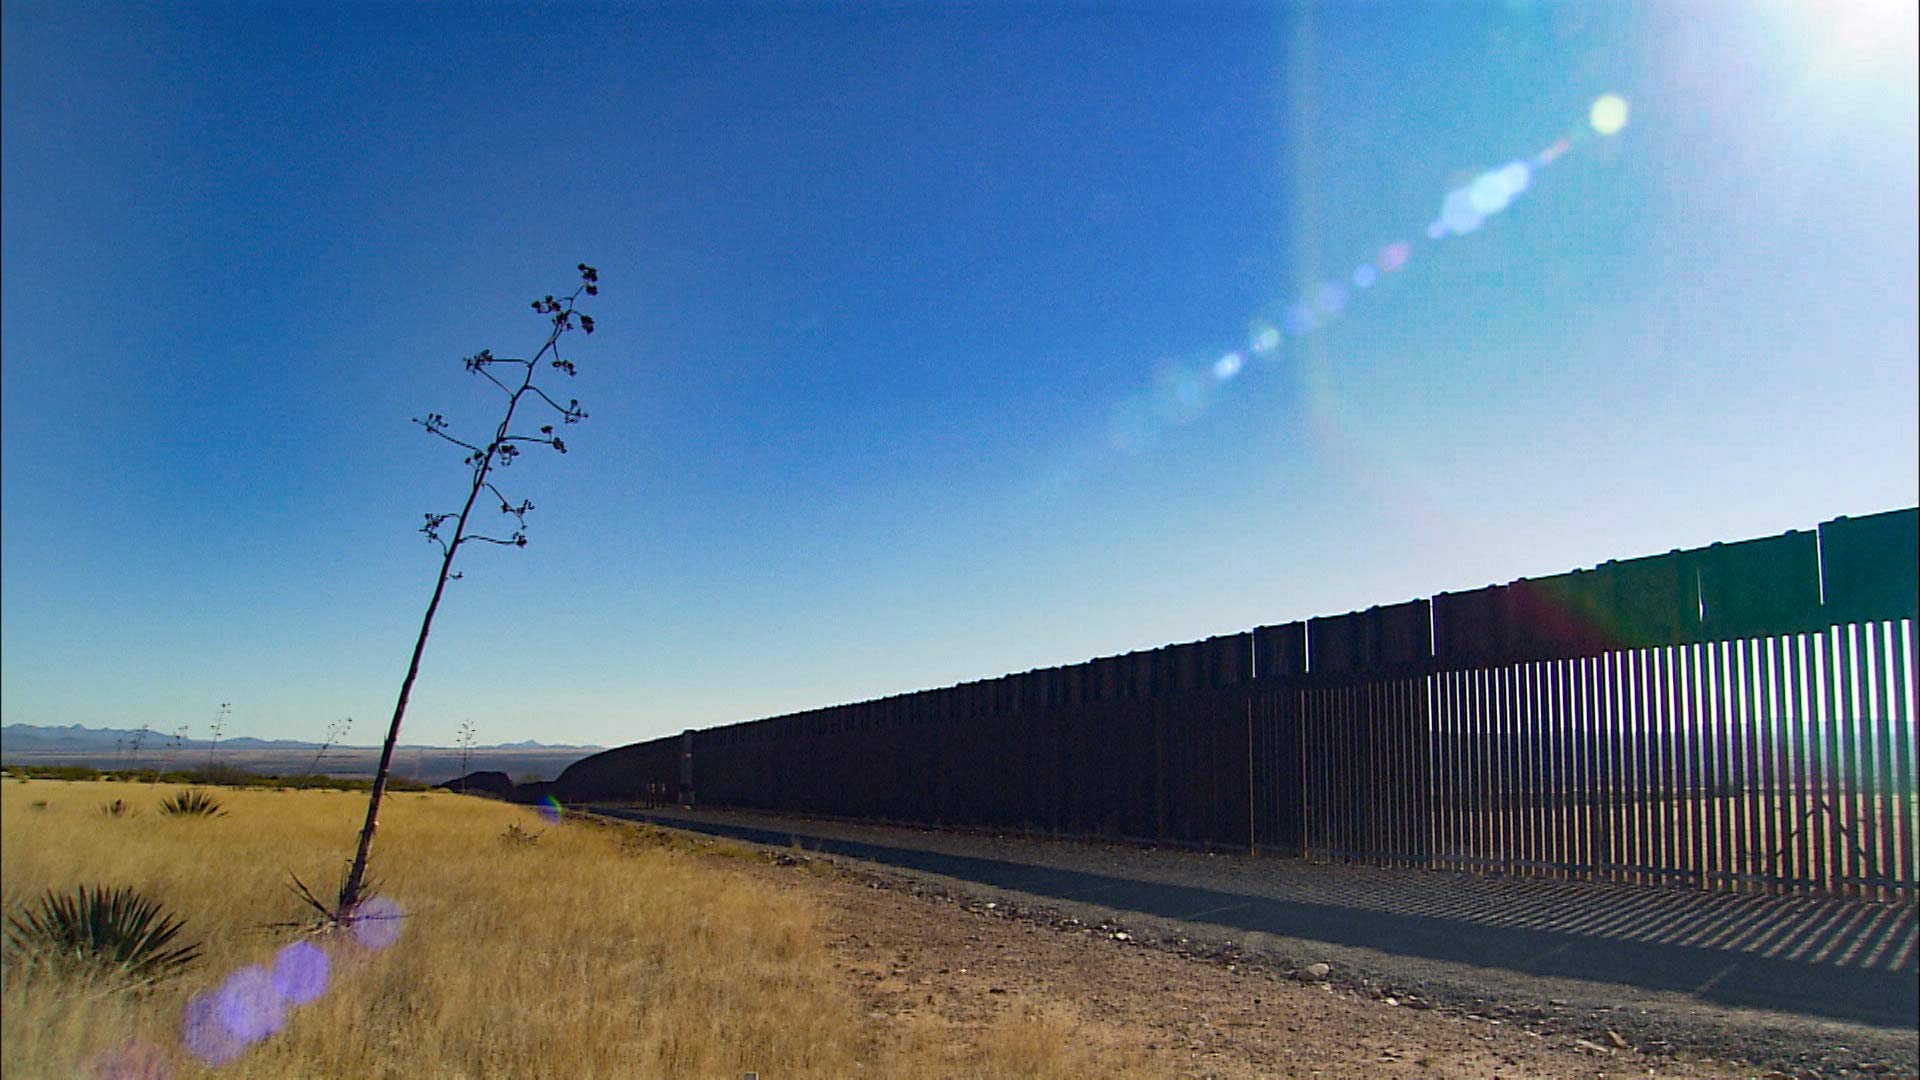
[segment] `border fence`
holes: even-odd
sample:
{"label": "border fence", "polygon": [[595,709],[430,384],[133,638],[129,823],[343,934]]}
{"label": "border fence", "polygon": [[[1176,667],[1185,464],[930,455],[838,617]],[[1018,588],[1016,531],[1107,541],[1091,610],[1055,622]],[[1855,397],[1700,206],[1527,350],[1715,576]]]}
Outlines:
{"label": "border fence", "polygon": [[1911,509],[1825,522],[1815,530],[1606,563],[1600,567],[986,680],[701,730],[615,749],[576,763],[547,789],[566,800],[674,798],[704,804],[972,828],[1004,828],[1386,864],[1745,891],[1798,891],[1911,901],[1920,871],[1920,802],[1916,801],[1917,510]]}

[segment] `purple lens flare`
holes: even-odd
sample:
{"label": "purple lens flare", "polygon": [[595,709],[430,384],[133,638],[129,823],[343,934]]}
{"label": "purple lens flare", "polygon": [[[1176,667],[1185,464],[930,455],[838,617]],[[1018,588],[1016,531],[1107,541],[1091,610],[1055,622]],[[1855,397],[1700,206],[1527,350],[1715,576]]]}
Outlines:
{"label": "purple lens flare", "polygon": [[398,904],[386,897],[376,897],[357,906],[350,918],[350,932],[357,943],[367,948],[376,950],[383,949],[392,944],[400,935],[403,913]]}
{"label": "purple lens flare", "polygon": [[189,1054],[207,1064],[218,1066],[236,1060],[247,1048],[246,1042],[232,1034],[222,1022],[218,1014],[218,990],[194,995],[184,1007],[180,1034],[181,1042]]}
{"label": "purple lens flare", "polygon": [[330,973],[330,962],[324,950],[309,941],[298,941],[282,947],[276,954],[272,970],[273,985],[287,1002],[294,1005],[304,1005],[317,999],[326,991]]}
{"label": "purple lens flare", "polygon": [[231,974],[215,994],[216,1012],[219,1022],[236,1038],[247,1044],[259,1041],[277,1032],[285,1025],[286,1003],[267,968],[260,965],[251,965]]}

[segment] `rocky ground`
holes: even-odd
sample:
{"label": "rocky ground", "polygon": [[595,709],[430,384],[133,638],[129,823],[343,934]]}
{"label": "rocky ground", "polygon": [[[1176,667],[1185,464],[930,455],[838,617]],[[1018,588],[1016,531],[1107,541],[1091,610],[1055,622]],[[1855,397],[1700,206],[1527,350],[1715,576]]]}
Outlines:
{"label": "rocky ground", "polygon": [[1311,966],[1291,976],[1222,950],[1179,940],[1143,940],[1110,922],[1089,926],[1076,918],[963,899],[920,888],[840,881],[813,886],[827,898],[834,950],[883,1029],[914,1015],[930,1018],[953,1039],[970,1039],[1006,1010],[1065,1007],[1076,1037],[1102,1043],[1111,1054],[1159,1067],[1163,1075],[1206,1077],[1524,1077],[1725,1076],[1741,1074],[1715,1062],[1649,1058],[1621,1040],[1596,1042],[1518,1018],[1459,1014],[1412,997],[1402,1001],[1334,980],[1329,966]]}
{"label": "rocky ground", "polygon": [[[729,852],[741,870],[811,893],[826,912],[836,960],[866,1002],[873,1040],[976,1040],[1009,1015],[1050,1015],[1068,1026],[1090,1064],[1143,1075],[1211,1077],[1349,1077],[1899,1076],[1919,1073],[1916,1033],[1704,1005],[1690,997],[1573,980],[1551,980],[1271,937],[1244,940],[1217,926],[1151,919],[1081,905],[1055,904],[958,881],[794,849],[760,849],[676,833],[690,847]],[[1134,859],[1136,853],[1091,851],[1088,861]],[[981,841],[1004,855],[1020,839]]]}

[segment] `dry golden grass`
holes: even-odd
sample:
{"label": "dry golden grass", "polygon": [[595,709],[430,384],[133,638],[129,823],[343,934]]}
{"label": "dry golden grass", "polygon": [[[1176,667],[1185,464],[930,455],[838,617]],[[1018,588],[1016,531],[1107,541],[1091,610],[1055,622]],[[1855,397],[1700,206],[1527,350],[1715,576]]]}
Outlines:
{"label": "dry golden grass", "polygon": [[[877,1039],[854,995],[836,980],[814,902],[670,845],[638,843],[618,829],[548,824],[525,808],[442,794],[400,794],[385,809],[373,868],[384,893],[407,912],[398,942],[379,952],[329,937],[333,982],[319,1001],[289,1009],[286,1027],[217,1072],[224,1076],[736,1077],[753,1070],[765,1077],[926,1076],[1068,1076],[1085,1067],[1072,1022],[1049,1016],[1007,1018],[961,1055],[920,1041]],[[0,900],[13,913],[44,891],[88,884],[130,885],[182,916],[206,955],[189,973],[145,995],[91,993],[15,963],[8,968],[0,1008],[0,1068],[8,1077],[85,1076],[129,1044],[164,1057],[173,1076],[212,1075],[180,1049],[179,1024],[187,999],[247,965],[265,964],[299,932],[270,926],[311,916],[285,886],[291,871],[323,894],[336,887],[365,804],[363,796],[336,792],[216,791],[229,815],[215,819],[164,818],[155,807],[176,789],[122,783],[0,782]],[[108,818],[99,808],[117,797],[134,805],[136,818]],[[542,834],[535,844],[502,840],[510,824]]]}

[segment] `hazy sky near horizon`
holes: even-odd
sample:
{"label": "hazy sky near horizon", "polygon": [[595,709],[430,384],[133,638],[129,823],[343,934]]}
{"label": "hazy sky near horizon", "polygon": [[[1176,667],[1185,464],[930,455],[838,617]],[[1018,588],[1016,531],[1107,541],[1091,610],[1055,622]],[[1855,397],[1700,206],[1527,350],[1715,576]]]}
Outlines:
{"label": "hazy sky near horizon", "polygon": [[581,374],[554,387],[589,410],[564,456],[531,454],[499,479],[535,504],[525,550],[467,548],[435,628],[402,740],[446,744],[471,719],[481,741],[628,742],[682,729],[925,688],[1915,504],[1917,473],[1916,69],[1912,5],[1894,2],[1346,4],[137,5],[5,2],[0,73],[0,720],[203,732],[225,701],[231,734],[312,739],[352,715],[351,743],[377,742],[390,715],[438,557],[414,529],[465,494],[460,453],[408,424],[431,409],[478,438],[495,403],[459,362],[480,347],[522,356],[542,339],[529,299],[571,287],[580,260],[600,268],[596,335],[567,342]]}

